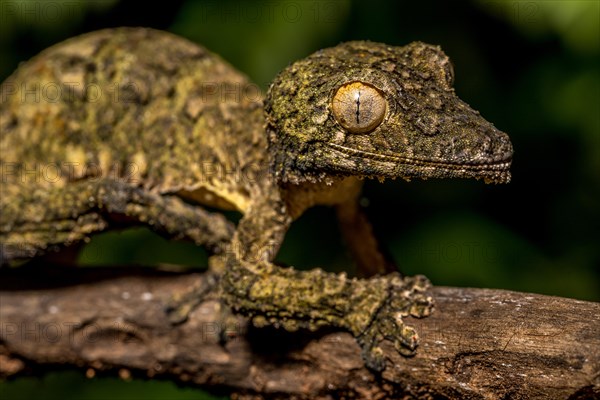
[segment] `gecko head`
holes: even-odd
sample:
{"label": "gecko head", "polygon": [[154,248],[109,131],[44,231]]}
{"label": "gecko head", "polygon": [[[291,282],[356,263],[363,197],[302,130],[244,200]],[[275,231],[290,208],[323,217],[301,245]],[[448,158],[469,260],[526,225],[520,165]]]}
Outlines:
{"label": "gecko head", "polygon": [[335,47],[319,51],[291,65],[281,72],[268,89],[265,108],[272,168],[277,179],[282,182],[320,181],[340,176],[355,176],[377,178],[443,178],[458,177],[483,179],[487,182],[502,183],[509,182],[512,147],[509,137],[497,129],[456,95],[453,88],[453,69],[448,57],[436,46],[415,42],[403,47],[394,47],[378,43],[360,41],[343,43]]}

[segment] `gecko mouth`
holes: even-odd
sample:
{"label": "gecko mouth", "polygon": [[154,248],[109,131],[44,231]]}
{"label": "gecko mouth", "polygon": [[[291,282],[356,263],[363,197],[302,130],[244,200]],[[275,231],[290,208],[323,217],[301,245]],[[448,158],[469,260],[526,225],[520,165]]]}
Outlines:
{"label": "gecko mouth", "polygon": [[375,153],[351,148],[331,143],[326,143],[329,148],[351,158],[346,164],[352,164],[368,176],[376,177],[429,178],[468,178],[483,179],[487,183],[509,183],[511,178],[510,168],[512,161],[512,151],[490,160],[463,160],[451,161],[428,158],[408,157],[390,153]]}

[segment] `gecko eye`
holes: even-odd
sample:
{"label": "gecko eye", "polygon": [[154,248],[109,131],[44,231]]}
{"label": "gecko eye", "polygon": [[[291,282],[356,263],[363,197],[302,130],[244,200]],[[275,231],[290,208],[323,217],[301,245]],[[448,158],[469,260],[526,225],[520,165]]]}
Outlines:
{"label": "gecko eye", "polygon": [[356,81],[342,85],[337,91],[333,97],[332,104],[333,115],[340,125],[350,133],[365,133],[374,130],[382,121],[386,113],[387,103],[380,91],[368,84]]}

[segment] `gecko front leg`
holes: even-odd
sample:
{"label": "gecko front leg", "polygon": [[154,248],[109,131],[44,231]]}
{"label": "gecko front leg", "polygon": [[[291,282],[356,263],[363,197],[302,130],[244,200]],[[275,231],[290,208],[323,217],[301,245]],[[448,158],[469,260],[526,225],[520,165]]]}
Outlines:
{"label": "gecko front leg", "polygon": [[226,301],[233,309],[250,317],[256,326],[272,325],[292,331],[302,328],[315,330],[323,326],[332,326],[348,330],[357,338],[363,350],[363,356],[368,367],[380,371],[385,367],[385,358],[379,345],[382,340],[391,340],[400,354],[409,355],[413,353],[418,343],[418,336],[414,329],[404,324],[403,318],[408,316],[425,317],[432,311],[432,300],[426,293],[429,283],[425,277],[402,278],[398,273],[367,279],[348,278],[345,274],[328,273],[318,268],[308,271],[279,267],[272,262],[291,220],[285,213],[285,207],[280,203],[271,202],[254,207],[240,222],[226,257],[227,268],[222,280],[222,288]]}
{"label": "gecko front leg", "polygon": [[377,239],[374,229],[361,207],[357,199],[352,198],[335,206],[336,214],[341,232],[349,250],[357,265],[357,271],[359,276],[365,278],[377,275],[381,275],[398,271],[396,264],[382,248],[381,244]]}

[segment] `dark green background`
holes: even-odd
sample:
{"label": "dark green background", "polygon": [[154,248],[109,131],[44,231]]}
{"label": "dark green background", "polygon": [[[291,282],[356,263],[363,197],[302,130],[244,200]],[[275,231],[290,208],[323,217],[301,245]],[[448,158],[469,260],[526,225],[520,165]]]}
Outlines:
{"label": "dark green background", "polygon": [[[600,124],[599,1],[346,1],[186,1],[172,0],[155,5],[121,1],[35,1],[31,2],[1,1],[0,6],[0,78],[5,79],[18,65],[46,47],[80,33],[115,26],[148,26],[168,30],[192,39],[224,57],[265,89],[280,68],[319,49],[352,39],[367,39],[400,46],[416,39],[441,46],[455,65],[457,94],[512,138],[515,151],[512,183],[496,187],[473,181],[368,182],[365,189],[365,204],[380,235],[406,274],[424,273],[437,285],[503,288],[599,301],[600,297]],[[77,372],[57,372],[40,379],[28,378],[0,384],[0,398],[155,399],[213,398],[195,389],[179,389],[167,382],[123,382],[109,378],[86,380]],[[187,244],[171,244],[143,229],[97,236],[80,257],[84,264],[129,263],[166,263],[203,265],[203,252]],[[342,271],[350,262],[341,241],[331,209],[313,209],[300,219],[289,233],[279,258],[298,267],[322,266]]]}

